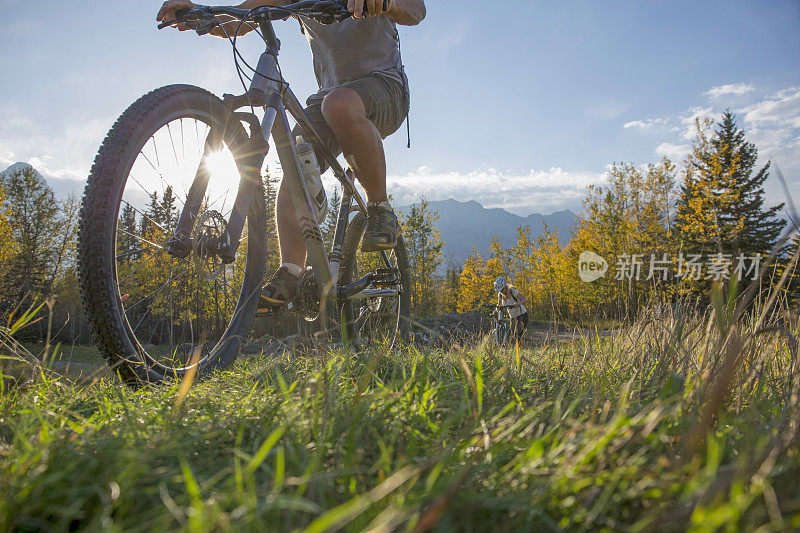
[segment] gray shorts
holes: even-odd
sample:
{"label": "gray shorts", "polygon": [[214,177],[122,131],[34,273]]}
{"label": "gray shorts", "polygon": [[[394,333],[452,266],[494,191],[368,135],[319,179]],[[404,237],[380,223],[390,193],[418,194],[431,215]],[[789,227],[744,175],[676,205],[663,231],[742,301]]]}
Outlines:
{"label": "gray shorts", "polygon": [[[408,114],[409,100],[405,97],[402,84],[394,80],[378,75],[370,76],[346,83],[339,86],[350,88],[360,96],[364,104],[367,118],[375,125],[382,138],[386,138],[399,129]],[[326,122],[322,112],[322,102],[331,89],[313,94],[307,99],[305,111],[330,151],[336,156],[342,153],[341,147],[335,135]],[[298,125],[293,132],[295,136],[303,134]],[[326,170],[327,164],[319,157],[322,170]]]}

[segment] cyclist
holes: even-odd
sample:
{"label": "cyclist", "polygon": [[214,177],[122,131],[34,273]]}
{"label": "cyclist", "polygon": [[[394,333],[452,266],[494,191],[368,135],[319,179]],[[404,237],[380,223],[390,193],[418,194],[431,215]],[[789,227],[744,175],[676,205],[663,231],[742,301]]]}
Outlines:
{"label": "cyclist", "polygon": [[[396,24],[416,25],[426,17],[425,0],[388,0],[388,10],[383,11],[383,0],[348,0],[348,8],[353,18],[335,24],[325,25],[306,17],[297,17],[310,45],[319,91],[308,98],[306,112],[332,153],[344,155],[366,192],[368,204],[368,225],[362,241],[362,250],[368,252],[389,249],[396,245],[399,228],[397,218],[388,200],[386,188],[386,163],[382,140],[398,130],[407,116],[409,105],[408,82],[400,59],[399,40]],[[262,307],[276,307],[294,297],[298,291],[298,278],[305,262],[306,252],[288,188],[281,184],[276,204],[276,217],[281,258],[281,266],[265,285],[261,294]],[[175,11],[195,6],[190,0],[167,0],[158,13],[157,20],[175,20]],[[237,7],[250,9],[266,5],[289,5],[293,0],[246,0]],[[236,30],[239,22],[230,22],[223,27],[217,27],[211,34],[221,37]],[[247,25],[242,25],[241,33],[253,29]],[[190,28],[180,23],[177,28],[182,31]]]}
{"label": "cyclist", "polygon": [[502,275],[495,280],[494,289],[498,293],[497,306],[514,306],[508,310],[510,321],[511,335],[519,340],[523,337],[528,320],[528,313],[524,304],[528,302],[524,295],[512,285],[508,284],[506,280]]}

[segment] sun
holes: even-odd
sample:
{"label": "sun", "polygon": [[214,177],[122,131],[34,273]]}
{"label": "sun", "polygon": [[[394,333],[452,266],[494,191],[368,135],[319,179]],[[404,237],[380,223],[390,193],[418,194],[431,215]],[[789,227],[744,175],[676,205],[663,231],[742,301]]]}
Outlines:
{"label": "sun", "polygon": [[206,156],[205,160],[205,164],[211,176],[212,182],[220,186],[226,186],[238,180],[239,174],[234,158],[229,150],[224,149],[219,151],[213,152]]}

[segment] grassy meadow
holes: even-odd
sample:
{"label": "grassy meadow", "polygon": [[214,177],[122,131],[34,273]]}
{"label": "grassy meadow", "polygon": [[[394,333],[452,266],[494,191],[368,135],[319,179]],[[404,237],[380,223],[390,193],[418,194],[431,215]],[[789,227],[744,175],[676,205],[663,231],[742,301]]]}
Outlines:
{"label": "grassy meadow", "polygon": [[651,312],[609,336],[580,334],[566,342],[543,343],[523,349],[491,350],[480,340],[444,351],[408,347],[388,353],[381,345],[359,355],[319,352],[243,359],[231,369],[193,384],[176,383],[131,390],[110,377],[75,383],[44,372],[25,384],[5,381],[0,402],[0,530],[109,530],[494,531],[606,530],[781,531],[800,529],[800,363],[797,352],[798,318],[787,314],[768,328],[756,317],[731,321],[729,309],[722,304],[706,316]]}

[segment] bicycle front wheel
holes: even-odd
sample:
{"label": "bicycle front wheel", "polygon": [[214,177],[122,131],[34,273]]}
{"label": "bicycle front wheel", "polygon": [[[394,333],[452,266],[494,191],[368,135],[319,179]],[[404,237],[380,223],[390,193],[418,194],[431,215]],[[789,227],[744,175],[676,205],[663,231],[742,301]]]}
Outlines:
{"label": "bicycle front wheel", "polygon": [[[205,245],[224,236],[240,179],[236,161],[246,154],[247,135],[240,123],[218,97],[196,86],[174,85],[155,90],[134,103],[117,121],[100,148],[86,186],[81,211],[78,259],[82,299],[97,345],[110,364],[131,384],[183,377],[189,372],[204,373],[227,366],[235,359],[252,323],[265,270],[266,214],[261,183],[250,205],[241,244],[232,263],[224,263]],[[190,214],[186,237],[191,246],[176,254],[174,244],[178,222],[184,209]]]}

